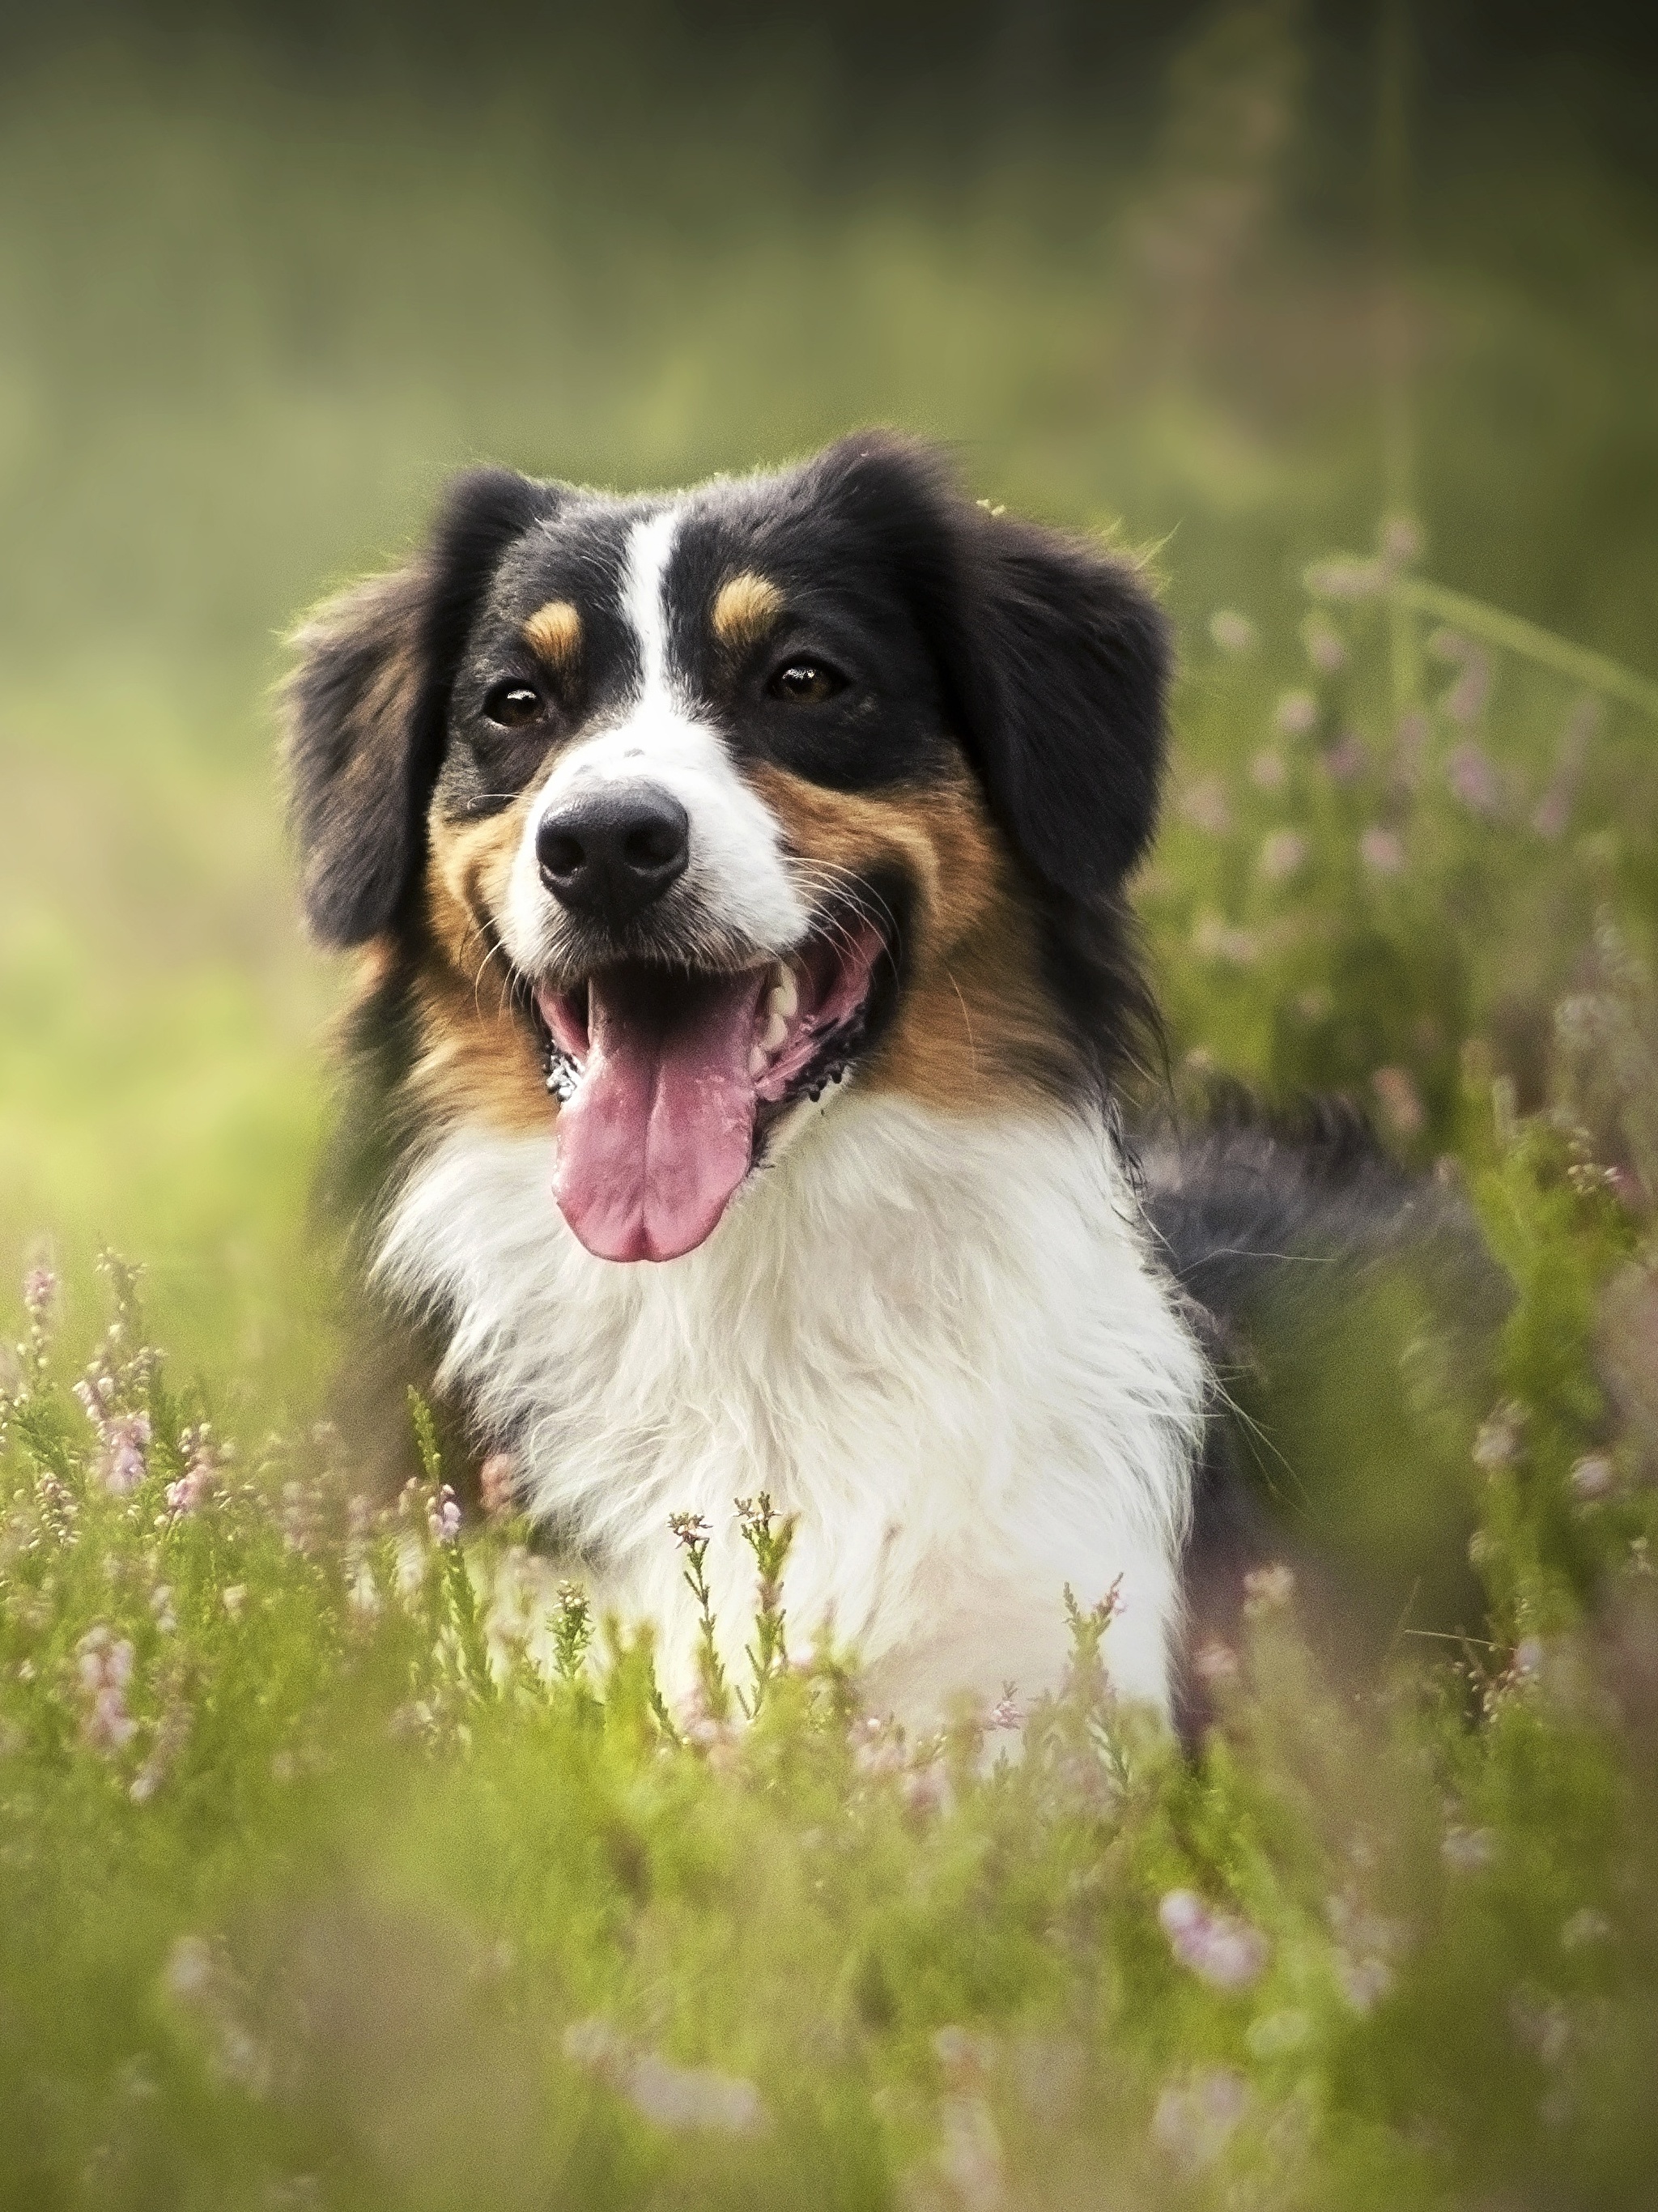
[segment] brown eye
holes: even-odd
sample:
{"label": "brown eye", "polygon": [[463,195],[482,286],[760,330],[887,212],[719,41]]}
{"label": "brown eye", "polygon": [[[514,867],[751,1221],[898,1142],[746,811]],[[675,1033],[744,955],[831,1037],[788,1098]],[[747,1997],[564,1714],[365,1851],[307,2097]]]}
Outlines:
{"label": "brown eye", "polygon": [[531,685],[511,680],[495,684],[484,697],[484,713],[490,721],[505,727],[519,727],[537,719],[543,713],[544,702],[541,694]]}
{"label": "brown eye", "polygon": [[846,679],[827,662],[803,657],[790,660],[773,675],[767,688],[771,696],[791,703],[815,703],[828,700],[845,688]]}

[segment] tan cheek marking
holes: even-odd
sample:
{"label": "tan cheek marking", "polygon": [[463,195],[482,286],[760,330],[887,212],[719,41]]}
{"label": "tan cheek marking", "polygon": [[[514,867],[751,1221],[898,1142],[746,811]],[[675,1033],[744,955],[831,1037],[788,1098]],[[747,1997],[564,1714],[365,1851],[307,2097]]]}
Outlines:
{"label": "tan cheek marking", "polygon": [[1082,1072],[1042,974],[1036,913],[1017,868],[971,778],[877,794],[834,793],[768,765],[748,770],[750,782],[777,815],[813,906],[832,897],[835,878],[898,866],[914,887],[908,988],[894,1027],[859,1079],[861,1089],[902,1092],[949,1110],[984,1110],[1064,1091]]}
{"label": "tan cheek marking", "polygon": [[528,793],[511,808],[483,822],[456,824],[432,817],[427,890],[429,943],[413,990],[421,1042],[409,1079],[410,1092],[427,1116],[439,1122],[478,1118],[507,1131],[550,1130],[556,1107],[546,1092],[537,1044],[526,1022],[512,1004],[505,963],[493,951],[488,918],[501,911],[531,797]]}
{"label": "tan cheek marking", "polygon": [[582,640],[582,622],[579,610],[569,601],[554,600],[545,604],[528,618],[523,626],[522,635],[538,657],[558,674],[574,675],[579,665]]}
{"label": "tan cheek marking", "polygon": [[755,572],[744,572],[726,581],[714,601],[711,619],[715,635],[729,648],[738,651],[762,641],[783,611],[782,594],[774,584]]}

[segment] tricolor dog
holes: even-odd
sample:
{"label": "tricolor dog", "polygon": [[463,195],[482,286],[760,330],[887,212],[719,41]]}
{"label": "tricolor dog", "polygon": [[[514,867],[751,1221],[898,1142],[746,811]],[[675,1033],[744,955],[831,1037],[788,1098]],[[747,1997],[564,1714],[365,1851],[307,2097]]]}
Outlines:
{"label": "tricolor dog", "polygon": [[302,630],[285,709],[307,915],[325,944],[363,948],[352,1036],[373,1131],[362,1236],[374,1293],[431,1333],[437,1377],[479,1451],[510,1453],[520,1502],[607,1607],[653,1621],[670,1692],[691,1682],[691,1615],[668,1516],[698,1511],[718,1532],[708,1565],[735,1656],[750,1613],[752,1564],[732,1528],[732,1500],[762,1491],[799,1521],[786,1595],[797,1639],[820,1623],[860,1655],[871,1705],[921,1721],[961,1692],[1037,1694],[1057,1682],[1067,1647],[1062,1586],[1087,1603],[1120,1587],[1106,1654],[1119,1692],[1168,1714],[1175,1704],[1186,1567],[1212,1382],[1192,1308],[1154,1231],[1120,1129],[1114,1086],[1149,1017],[1122,886],[1152,832],[1164,747],[1165,625],[1133,562],[975,504],[925,452],[860,435],[796,468],[659,496],[614,498],[492,470],[462,476],[410,565],[333,600]]}

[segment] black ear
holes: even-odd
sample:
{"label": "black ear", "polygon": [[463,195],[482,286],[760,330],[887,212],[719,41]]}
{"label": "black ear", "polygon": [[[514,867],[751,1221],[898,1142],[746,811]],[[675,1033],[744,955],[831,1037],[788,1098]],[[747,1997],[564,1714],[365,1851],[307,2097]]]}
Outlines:
{"label": "black ear", "polygon": [[303,903],[310,928],[324,944],[342,946],[361,942],[392,923],[424,860],[426,811],[442,758],[451,685],[466,638],[503,551],[530,524],[556,511],[557,489],[502,470],[477,470],[452,483],[424,550],[406,568],[352,588],[323,606],[296,634],[299,663],[283,690],[282,708],[292,813],[301,854]]}
{"label": "black ear", "polygon": [[1027,859],[1046,880],[1084,902],[1112,893],[1151,840],[1165,754],[1165,706],[1171,656],[1167,623],[1133,563],[1098,547],[987,511],[956,492],[934,455],[880,434],[842,441],[821,462],[841,511],[879,529],[900,582],[931,635],[950,713],[999,817]]}
{"label": "black ear", "polygon": [[1049,881],[1085,902],[1113,892],[1146,847],[1154,828],[1165,753],[1165,706],[1171,655],[1166,621],[1130,563],[1040,528],[974,510],[963,584],[968,621],[963,647],[970,683],[961,692],[964,725],[993,804],[1035,867]]}

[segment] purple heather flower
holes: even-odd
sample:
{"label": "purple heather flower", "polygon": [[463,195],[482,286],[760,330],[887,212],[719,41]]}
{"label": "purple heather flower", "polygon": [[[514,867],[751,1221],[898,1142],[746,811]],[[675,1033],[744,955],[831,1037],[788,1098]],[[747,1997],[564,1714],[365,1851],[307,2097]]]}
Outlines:
{"label": "purple heather flower", "polygon": [[1495,1856],[1496,1842],[1491,1831],[1481,1828],[1470,1829],[1453,1826],[1442,1839],[1441,1850],[1446,1863],[1456,1872],[1473,1872],[1481,1870],[1491,1864]]}
{"label": "purple heather flower", "polygon": [[767,2114],[757,2088],[749,2081],[706,2069],[678,2067],[653,2052],[636,2051],[619,2031],[600,2017],[574,2022],[564,2032],[563,2051],[568,2061],[604,2081],[630,2100],[642,2115],[658,2125],[677,2131],[701,2128],[738,2136],[756,2134],[767,2124]]}
{"label": "purple heather flower", "polygon": [[1598,1500],[1609,1494],[1615,1484],[1615,1470],[1612,1461],[1603,1454],[1592,1454],[1581,1458],[1571,1469],[1570,1479],[1574,1492],[1579,1498],[1588,1501]]}
{"label": "purple heather flower", "polygon": [[1303,690],[1294,690],[1284,693],[1278,702],[1274,717],[1276,727],[1285,736],[1304,736],[1316,727],[1319,718],[1318,702],[1313,694]]}
{"label": "purple heather flower", "polygon": [[1572,795],[1570,790],[1558,781],[1550,787],[1538,804],[1533,814],[1533,828],[1539,836],[1549,841],[1557,840],[1563,835],[1570,821]]}
{"label": "purple heather flower", "polygon": [[1361,861],[1370,872],[1377,875],[1392,876],[1400,873],[1405,866],[1405,854],[1401,841],[1394,831],[1380,825],[1371,825],[1362,833],[1359,842]]}
{"label": "purple heather flower", "polygon": [[143,1480],[147,1470],[146,1455],[151,1440],[151,1424],[147,1413],[123,1415],[108,1423],[104,1431],[104,1477],[108,1487],[118,1494],[129,1494]]}
{"label": "purple heather flower", "polygon": [[905,1806],[911,1813],[925,1816],[941,1810],[949,1800],[948,1778],[941,1765],[935,1759],[925,1765],[911,1768],[903,1776],[901,1790]]}
{"label": "purple heather flower", "polygon": [[1336,674],[1347,665],[1348,653],[1344,641],[1329,624],[1314,617],[1303,627],[1303,641],[1309,657],[1315,667],[1326,675]]}
{"label": "purple heather flower", "polygon": [[1193,1891],[1179,1888],[1166,1894],[1158,1908],[1158,1919],[1178,1960],[1212,1986],[1230,1992],[1252,1987],[1264,1972],[1270,1951],[1266,1936],[1245,1921],[1213,1910]]}
{"label": "purple heather flower", "polygon": [[1374,1070],[1371,1080],[1384,1120],[1397,1136],[1407,1139],[1419,1134],[1425,1124],[1425,1110],[1414,1080],[1406,1068],[1389,1066]]}
{"label": "purple heather flower", "polygon": [[1322,755],[1324,769],[1335,783],[1345,786],[1357,781],[1364,772],[1369,763],[1369,755],[1363,742],[1355,732],[1346,730]]}
{"label": "purple heather flower", "polygon": [[510,1516],[515,1509],[516,1462],[512,1453],[500,1449],[487,1455],[480,1469],[481,1501],[486,1515],[494,1520]]}
{"label": "purple heather flower", "polygon": [[444,1483],[439,1490],[435,1502],[428,1511],[428,1528],[434,1541],[445,1544],[454,1542],[459,1538],[461,1524],[461,1513],[454,1492],[449,1485]]}
{"label": "purple heather flower", "polygon": [[1337,1954],[1336,1971],[1345,1996],[1353,2010],[1362,2014],[1370,2012],[1376,2004],[1391,1990],[1395,1978],[1394,1970],[1386,1960],[1374,1955],[1354,1959],[1344,1952]]}
{"label": "purple heather flower", "polygon": [[1225,836],[1231,830],[1231,811],[1224,781],[1218,776],[1208,776],[1190,786],[1182,794],[1180,803],[1181,814],[1193,827],[1209,836]]}
{"label": "purple heather flower", "polygon": [[1541,1996],[1532,1991],[1518,1990],[1511,1996],[1509,2008],[1510,2024],[1516,2038],[1536,2055],[1544,2065],[1552,2068],[1560,2065],[1570,2042],[1570,2019],[1564,2007],[1558,1998]]}
{"label": "purple heather flower", "polygon": [[906,1771],[908,1761],[903,1744],[897,1735],[884,1729],[878,1735],[873,1731],[882,1724],[871,1723],[871,1734],[854,1749],[853,1763],[857,1773],[872,1778],[899,1774]]}
{"label": "purple heather flower", "polygon": [[185,1429],[179,1438],[179,1452],[185,1463],[183,1475],[166,1487],[166,1503],[175,1516],[197,1510],[211,1490],[224,1461],[230,1455],[228,1449],[222,1451],[213,1442],[209,1424]]}
{"label": "purple heather flower", "polygon": [[1263,842],[1257,860],[1258,872],[1268,882],[1285,882],[1299,872],[1307,859],[1308,847],[1305,836],[1292,830],[1280,829],[1269,834]]}
{"label": "purple heather flower", "polygon": [[1509,1401],[1496,1408],[1482,1424],[1474,1441],[1472,1455],[1476,1465],[1489,1474],[1512,1464],[1519,1453],[1524,1418],[1523,1408]]}
{"label": "purple heather flower", "polygon": [[1605,1942],[1612,1935],[1612,1924],[1605,1915],[1593,1907],[1584,1907],[1571,1915],[1559,1931],[1562,1948],[1570,1951]]}
{"label": "purple heather flower", "polygon": [[762,2129],[766,2114],[758,2090],[751,2081],[708,2069],[680,2068],[653,2053],[645,2052],[630,2059],[618,2084],[638,2111],[656,2125],[672,2130],[704,2130],[737,2136],[751,2136]]}
{"label": "purple heather flower", "polygon": [[1480,720],[1489,695],[1491,682],[1490,668],[1483,659],[1470,662],[1441,702],[1442,711],[1461,727],[1471,727]]}
{"label": "purple heather flower", "polygon": [[1294,1571],[1286,1565],[1279,1562],[1251,1571],[1243,1577],[1247,1607],[1257,1613],[1279,1609],[1288,1605],[1296,1592]]}
{"label": "purple heather flower", "polygon": [[1192,942],[1199,956],[1238,967],[1253,965],[1260,957],[1260,942],[1254,933],[1245,928],[1227,924],[1221,916],[1211,911],[1199,915],[1194,924]]}
{"label": "purple heather flower", "polygon": [[25,1276],[23,1285],[23,1296],[26,1310],[37,1323],[43,1319],[55,1300],[58,1286],[58,1279],[54,1271],[45,1263],[31,1267]]}
{"label": "purple heather flower", "polygon": [[1192,2172],[1212,2165],[1220,2154],[1249,2106],[1249,2090],[1242,2076],[1231,2068],[1217,2067],[1202,2069],[1183,2082],[1167,2084],[1158,2098],[1151,2124],[1153,2141],[1181,2166]]}
{"label": "purple heather flower", "polygon": [[1306,573],[1307,587],[1315,596],[1329,599],[1355,602],[1374,598],[1382,588],[1386,577],[1381,562],[1331,561],[1314,565]]}
{"label": "purple heather flower", "polygon": [[88,1632],[77,1647],[77,1668],[82,1690],[88,1701],[82,1722],[82,1739],[91,1748],[108,1755],[124,1747],[136,1732],[137,1723],[126,1711],[125,1689],[132,1671],[134,1649],[129,1639],[114,1639],[107,1627],[100,1625]]}
{"label": "purple heather flower", "polygon": [[1380,541],[1382,559],[1389,569],[1411,564],[1419,558],[1424,547],[1424,535],[1420,524],[1413,518],[1402,514],[1388,518],[1382,526]]}

